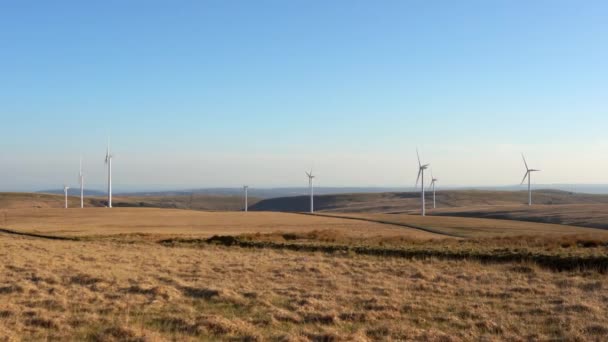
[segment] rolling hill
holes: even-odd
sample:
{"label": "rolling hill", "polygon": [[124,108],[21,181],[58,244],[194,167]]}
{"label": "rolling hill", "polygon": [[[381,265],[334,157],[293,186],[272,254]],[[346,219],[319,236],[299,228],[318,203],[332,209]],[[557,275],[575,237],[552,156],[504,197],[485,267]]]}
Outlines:
{"label": "rolling hill", "polygon": [[608,204],[559,204],[557,205],[535,205],[531,207],[525,206],[477,206],[435,210],[430,211],[430,215],[451,216],[501,219],[549,223],[555,223],[604,229],[608,229]]}
{"label": "rolling hill", "polygon": [[[390,192],[388,193],[358,193],[315,196],[315,210],[323,212],[379,213],[405,213],[417,211],[420,205],[419,193],[409,192]],[[495,191],[473,190],[454,190],[452,191],[438,191],[436,197],[438,208],[448,208],[478,206],[510,206],[526,204],[527,199],[527,191]],[[573,193],[556,190],[539,190],[534,192],[534,202],[538,204],[550,205],[563,204],[608,204],[608,195],[600,195]],[[250,208],[252,210],[301,212],[309,210],[309,196],[297,196],[261,200]],[[426,196],[429,206],[433,195],[427,192]]]}
{"label": "rolling hill", "polygon": [[[437,191],[437,209],[431,209],[432,194],[427,193],[427,207],[429,215],[504,219],[557,224],[564,224],[585,227],[608,229],[608,195],[587,194],[573,193],[555,190],[540,190],[534,192],[534,206],[530,207],[526,206],[527,196],[526,191],[493,191],[471,190]],[[315,196],[315,212],[328,214],[337,213],[360,214],[417,214],[420,207],[419,193],[409,193],[347,194]],[[309,196],[304,196],[261,200],[250,208],[250,210],[279,211],[309,211]]]}
{"label": "rolling hill", "polygon": [[[197,194],[190,194],[186,195],[158,196],[114,196],[113,201],[113,206],[118,207],[140,207],[163,208],[185,209],[202,210],[222,210],[235,211],[242,210],[243,206],[243,200],[242,196],[228,196]],[[0,193],[0,209],[52,208],[62,208],[64,205],[64,196],[56,194],[36,193]],[[85,197],[85,207],[103,207],[107,205],[106,197],[96,196],[94,197]],[[80,205],[80,199],[76,196],[68,196],[69,207],[76,207]],[[260,199],[249,196],[249,203],[254,204]]]}

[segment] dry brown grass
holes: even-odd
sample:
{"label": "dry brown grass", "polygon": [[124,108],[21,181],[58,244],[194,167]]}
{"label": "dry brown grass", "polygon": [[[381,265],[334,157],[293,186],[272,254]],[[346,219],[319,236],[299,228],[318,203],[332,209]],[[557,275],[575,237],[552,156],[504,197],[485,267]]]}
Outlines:
{"label": "dry brown grass", "polygon": [[543,205],[523,206],[476,206],[448,209],[430,210],[431,214],[455,216],[504,219],[563,224],[608,229],[608,204],[563,204],[558,205]]}
{"label": "dry brown grass", "polygon": [[472,238],[506,236],[538,235],[542,236],[553,235],[562,235],[583,234],[603,236],[608,236],[608,230],[605,230],[558,224],[552,224],[510,220],[476,218],[462,217],[438,216],[426,216],[403,214],[373,214],[342,213],[340,214],[322,214],[340,217],[348,217],[376,221],[388,222],[422,227],[430,229],[439,233],[451,234],[459,237]]}
{"label": "dry brown grass", "polygon": [[[0,227],[55,236],[78,236],[82,241],[58,241],[0,233],[0,315],[0,341],[35,340],[146,341],[176,340],[365,341],[388,340],[458,341],[483,340],[602,340],[608,333],[608,296],[605,285],[608,275],[593,270],[554,272],[531,263],[475,261],[465,253],[511,253],[588,258],[608,255],[608,233],[584,228],[499,220],[399,215],[362,216],[358,218],[416,225],[469,238],[456,239],[415,229],[360,220],[295,214],[254,212],[246,213],[127,208],[93,209],[28,209],[0,210]],[[424,259],[371,256],[348,252],[336,253],[293,251],[287,249],[224,247],[207,244],[159,244],[155,241],[171,237],[182,239],[203,238],[213,235],[237,235],[253,241],[326,245],[371,246],[422,251],[454,252],[461,260],[439,259],[431,252]]]}
{"label": "dry brown grass", "polygon": [[608,295],[605,290],[608,276],[592,272],[550,272],[528,264],[483,265],[475,262],[426,260],[418,261],[390,258],[217,247],[211,246],[200,248],[165,247],[150,243],[127,244],[103,241],[53,241],[0,235],[0,320],[0,340],[132,340],[276,340],[281,341],[398,340],[446,341],[495,340],[602,340],[608,333]]}
{"label": "dry brown grass", "polygon": [[290,232],[303,232],[328,229],[335,230],[351,236],[405,236],[412,239],[423,239],[436,238],[441,236],[414,229],[367,222],[297,214],[264,212],[206,212],[170,209],[140,208],[80,208],[74,209],[28,209],[0,210],[0,227],[8,228],[19,231],[60,236],[82,236],[141,233],[145,234],[202,236],[221,235],[234,235],[250,233],[270,233],[275,231]]}

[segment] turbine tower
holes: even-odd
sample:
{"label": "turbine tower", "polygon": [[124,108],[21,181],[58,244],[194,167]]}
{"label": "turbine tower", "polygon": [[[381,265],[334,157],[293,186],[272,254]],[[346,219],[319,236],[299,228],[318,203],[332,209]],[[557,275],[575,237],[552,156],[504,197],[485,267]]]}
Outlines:
{"label": "turbine tower", "polygon": [[64,189],[65,205],[66,210],[68,207],[68,189],[70,189],[70,187],[66,185],[64,185]]}
{"label": "turbine tower", "polygon": [[418,183],[421,179],[421,202],[422,206],[421,215],[424,216],[426,215],[425,208],[425,199],[424,178],[424,170],[425,170],[431,165],[429,164],[425,164],[423,165],[420,160],[418,149],[416,150],[418,159],[419,169],[418,174],[416,182],[416,189],[418,185]]}
{"label": "turbine tower", "polygon": [[250,186],[245,185],[244,187],[243,185],[244,193],[244,211],[247,212],[248,212],[248,187]]}
{"label": "turbine tower", "polygon": [[110,152],[110,143],[108,138],[107,153],[106,151],[105,163],[108,167],[107,171],[108,173],[108,191],[107,189],[108,195],[108,208],[112,208],[112,157],[113,157],[111,153]]}
{"label": "turbine tower", "polygon": [[80,191],[80,207],[83,208],[84,208],[84,176],[82,170],[82,158],[81,156],[80,161],[79,177]]}
{"label": "turbine tower", "polygon": [[521,184],[523,184],[527,177],[528,183],[528,206],[532,206],[532,202],[531,181],[531,173],[540,171],[542,170],[535,169],[531,169],[529,168],[524,155],[522,154],[522,158],[524,162],[526,170],[526,172],[522,180]]}
{"label": "turbine tower", "polygon": [[429,190],[430,189],[432,188],[433,194],[433,209],[437,208],[436,207],[436,202],[435,189],[435,185],[438,180],[439,179],[435,178],[434,177],[431,169],[431,180],[432,180],[429,186]]}
{"label": "turbine tower", "polygon": [[312,173],[312,168],[310,172],[305,172],[309,180],[309,184],[310,200],[310,213],[314,213],[314,197],[313,184],[313,180],[315,177]]}

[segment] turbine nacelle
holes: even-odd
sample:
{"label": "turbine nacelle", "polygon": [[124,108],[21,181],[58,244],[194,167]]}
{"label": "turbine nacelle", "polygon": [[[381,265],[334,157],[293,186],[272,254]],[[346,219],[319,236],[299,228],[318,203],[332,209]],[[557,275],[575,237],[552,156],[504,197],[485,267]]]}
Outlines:
{"label": "turbine nacelle", "polygon": [[[419,168],[418,174],[416,182],[416,187],[417,187],[421,177],[423,174],[425,169],[426,171],[430,165],[431,164],[426,164],[424,165],[420,165]],[[423,184],[422,185],[423,187]]]}
{"label": "turbine nacelle", "polygon": [[524,175],[520,184],[520,185],[524,183],[527,177],[529,179],[531,173],[534,172],[538,172],[542,170],[538,169],[530,169],[528,165],[524,155],[522,153],[522,157],[525,167],[526,171]]}
{"label": "turbine nacelle", "polygon": [[431,164],[422,164],[419,153],[418,149],[416,149],[417,159],[419,167],[416,182],[415,188],[419,187],[418,186],[419,181],[421,181],[421,215],[425,217],[425,199],[424,190],[425,192],[424,185],[424,170],[428,169],[430,165]]}

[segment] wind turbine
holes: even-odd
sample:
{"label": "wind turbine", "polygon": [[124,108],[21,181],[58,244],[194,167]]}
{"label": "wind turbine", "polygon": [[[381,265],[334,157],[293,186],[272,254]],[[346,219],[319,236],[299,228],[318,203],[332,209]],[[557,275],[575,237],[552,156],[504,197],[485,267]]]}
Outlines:
{"label": "wind turbine", "polygon": [[64,185],[64,189],[65,205],[66,210],[68,207],[68,189],[70,189],[70,187],[66,185]]}
{"label": "wind turbine", "polygon": [[542,170],[534,169],[530,169],[522,152],[522,158],[524,162],[526,170],[526,172],[522,180],[521,184],[523,184],[527,177],[528,181],[528,205],[531,206],[532,204],[531,182],[531,173],[540,171]]}
{"label": "wind turbine", "polygon": [[244,199],[245,203],[244,204],[244,211],[247,212],[248,210],[248,187],[250,186],[245,185],[244,187],[243,185],[244,193]]}
{"label": "wind turbine", "polygon": [[416,149],[419,167],[418,175],[417,177],[416,184],[416,188],[417,188],[419,180],[421,180],[421,196],[422,208],[421,215],[424,216],[426,215],[425,208],[425,199],[424,178],[424,170],[425,170],[431,165],[429,164],[425,164],[423,165],[420,160],[418,149]]}
{"label": "wind turbine", "polygon": [[83,208],[84,208],[84,176],[82,170],[82,158],[81,156],[80,161],[79,177],[80,191],[80,207]]}
{"label": "wind turbine", "polygon": [[436,202],[435,189],[435,185],[438,180],[438,179],[433,177],[433,174],[431,169],[431,180],[432,180],[429,186],[429,190],[430,189],[432,188],[433,194],[433,209],[437,208],[436,207]]}
{"label": "wind turbine", "polygon": [[108,138],[107,153],[106,151],[105,163],[108,167],[108,181],[107,179],[108,185],[108,208],[112,208],[112,157],[113,157],[111,153],[110,152],[110,142]]}
{"label": "wind turbine", "polygon": [[305,172],[308,178],[309,178],[309,182],[310,200],[310,213],[314,213],[314,200],[313,183],[313,179],[316,177],[312,174],[312,170],[311,168],[310,172]]}

